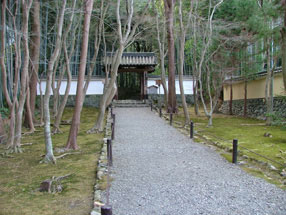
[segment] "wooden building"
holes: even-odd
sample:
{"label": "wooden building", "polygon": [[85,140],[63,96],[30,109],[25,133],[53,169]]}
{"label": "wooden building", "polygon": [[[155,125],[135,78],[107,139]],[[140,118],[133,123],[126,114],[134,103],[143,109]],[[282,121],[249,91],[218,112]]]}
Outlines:
{"label": "wooden building", "polygon": [[[133,100],[140,100],[144,99],[147,94],[147,83],[148,79],[147,74],[154,72],[157,64],[157,60],[155,54],[151,52],[150,53],[146,53],[141,52],[137,53],[129,52],[125,52],[127,53],[123,53],[118,71],[117,84],[118,88],[117,95],[117,99],[120,100],[130,99]],[[103,66],[110,65],[113,60],[113,53],[107,53],[103,60]]]}

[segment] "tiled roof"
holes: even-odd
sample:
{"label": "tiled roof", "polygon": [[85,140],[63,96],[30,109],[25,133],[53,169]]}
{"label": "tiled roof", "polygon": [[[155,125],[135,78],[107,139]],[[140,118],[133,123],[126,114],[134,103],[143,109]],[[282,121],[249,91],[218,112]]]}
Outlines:
{"label": "tiled roof", "polygon": [[[153,66],[157,65],[157,60],[155,54],[156,53],[148,52],[140,52],[136,53],[130,52],[124,52],[122,56],[120,66]],[[104,62],[103,63],[111,64],[114,54],[108,52],[104,58]]]}
{"label": "tiled roof", "polygon": [[[225,84],[230,84],[232,82],[237,82],[244,81],[245,77],[243,76],[234,76],[233,75],[232,80],[230,76],[228,77],[226,77],[224,81]],[[248,75],[247,79],[249,80],[253,80],[261,78],[267,75],[267,71],[263,71],[261,72],[250,74]],[[280,67],[278,67],[274,72],[274,74],[277,74],[282,72],[282,68]]]}

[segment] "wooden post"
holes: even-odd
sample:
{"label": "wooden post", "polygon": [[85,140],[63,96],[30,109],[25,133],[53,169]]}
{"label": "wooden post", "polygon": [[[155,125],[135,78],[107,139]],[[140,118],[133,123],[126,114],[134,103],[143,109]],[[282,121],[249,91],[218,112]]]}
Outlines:
{"label": "wooden post", "polygon": [[193,121],[191,121],[190,126],[190,138],[193,139],[194,133],[194,125]]}
{"label": "wooden post", "polygon": [[239,140],[235,139],[233,141],[233,152],[232,163],[236,164],[237,162],[238,148],[238,141]]}
{"label": "wooden post", "polygon": [[101,215],[112,215],[112,207],[108,205],[104,205],[106,206],[102,206],[101,209]]}

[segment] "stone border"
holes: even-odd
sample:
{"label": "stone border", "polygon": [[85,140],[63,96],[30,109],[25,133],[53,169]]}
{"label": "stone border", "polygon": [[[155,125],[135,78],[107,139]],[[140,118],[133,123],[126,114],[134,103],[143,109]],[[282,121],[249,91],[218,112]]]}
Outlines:
{"label": "stone border", "polygon": [[94,203],[94,207],[91,212],[90,215],[101,215],[101,206],[105,205],[101,202],[102,191],[103,192],[100,188],[100,183],[102,179],[103,181],[104,176],[106,176],[108,172],[108,167],[107,162],[108,164],[107,153],[107,139],[111,139],[111,134],[112,132],[111,127],[112,119],[113,121],[111,114],[111,109],[109,108],[108,110],[107,119],[105,127],[105,136],[103,139],[103,147],[102,147],[100,156],[98,162],[96,173],[96,183],[94,187],[94,197],[93,201]]}
{"label": "stone border", "polygon": [[[266,118],[266,111],[267,113],[265,99],[261,98],[256,98],[258,99],[248,99],[247,102],[247,116],[251,118],[256,118],[261,120],[265,120]],[[276,112],[280,112],[284,118],[285,116],[286,118],[286,114],[284,110],[286,109],[286,98],[285,96],[282,96],[278,97],[274,97],[273,104],[273,111]],[[244,100],[242,99],[240,100],[233,100],[232,103],[232,107],[233,115],[242,116],[244,115]],[[222,113],[229,115],[229,105],[230,101],[224,101],[221,106],[219,110]]]}

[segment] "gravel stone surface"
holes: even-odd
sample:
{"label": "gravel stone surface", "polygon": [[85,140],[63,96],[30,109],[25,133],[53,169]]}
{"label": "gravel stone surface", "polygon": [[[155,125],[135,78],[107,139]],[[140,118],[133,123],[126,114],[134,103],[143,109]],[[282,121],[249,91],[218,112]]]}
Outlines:
{"label": "gravel stone surface", "polygon": [[[263,180],[252,176],[243,171],[239,167],[228,162],[212,149],[206,146],[194,142],[161,119],[147,108],[115,108],[116,117],[115,138],[113,142],[113,155],[112,180],[110,191],[110,201],[112,205],[114,215],[201,215],[286,215],[286,192]],[[104,194],[102,201],[106,201]]]}

